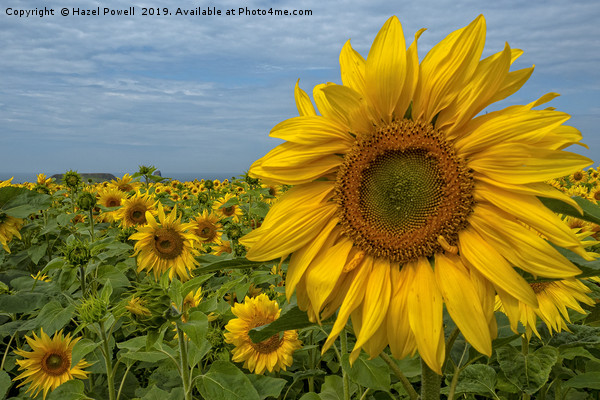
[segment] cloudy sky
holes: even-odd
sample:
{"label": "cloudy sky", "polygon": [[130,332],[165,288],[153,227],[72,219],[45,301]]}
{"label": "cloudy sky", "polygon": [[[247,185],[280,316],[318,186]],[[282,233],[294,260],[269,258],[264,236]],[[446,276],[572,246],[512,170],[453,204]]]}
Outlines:
{"label": "cloudy sky", "polygon": [[[278,122],[297,115],[292,91],[297,79],[309,94],[314,85],[327,81],[340,83],[338,56],[347,39],[365,57],[375,35],[389,16],[398,15],[409,43],[419,28],[428,28],[418,41],[421,60],[432,46],[454,30],[465,26],[479,14],[485,14],[488,33],[483,57],[501,50],[505,42],[526,52],[512,68],[536,67],[533,76],[518,93],[489,109],[497,109],[513,104],[525,104],[550,91],[562,94],[551,105],[572,115],[569,123],[581,130],[590,149],[574,150],[600,162],[600,21],[600,4],[591,0],[504,1],[456,0],[391,1],[387,0],[332,2],[320,0],[272,1],[246,0],[129,0],[3,0],[0,12],[0,180],[15,173],[60,173],[72,168],[81,172],[109,172],[117,175],[136,171],[140,164],[156,165],[164,174],[191,173],[202,176],[219,172],[240,174],[280,141],[268,137],[268,132]],[[298,16],[210,16],[142,15],[142,7],[169,7],[169,10],[215,7],[224,14],[229,9],[247,9],[311,10],[312,15]],[[60,10],[107,8],[125,9],[135,5],[135,16],[60,16]],[[15,10],[39,10],[45,7],[54,9],[54,16],[14,16]]]}

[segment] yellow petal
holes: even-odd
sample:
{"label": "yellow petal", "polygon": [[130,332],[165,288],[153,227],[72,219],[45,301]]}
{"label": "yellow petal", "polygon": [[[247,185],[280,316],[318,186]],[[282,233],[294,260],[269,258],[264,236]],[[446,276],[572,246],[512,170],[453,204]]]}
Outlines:
{"label": "yellow petal", "polygon": [[415,35],[413,42],[406,52],[406,74],[401,94],[397,102],[394,112],[394,116],[396,119],[400,119],[404,117],[409,107],[413,100],[413,95],[417,85],[419,74],[419,70],[418,47],[417,42],[420,36],[426,30],[422,27]]}
{"label": "yellow petal", "polygon": [[414,279],[411,284],[407,306],[408,310],[410,327],[414,334],[418,348],[419,353],[423,359],[432,370],[440,374],[445,355],[443,324],[443,303],[442,296],[437,285],[434,273],[427,259],[422,257],[415,262],[405,264],[402,268],[414,268]]}
{"label": "yellow petal", "polygon": [[431,49],[420,65],[419,81],[414,95],[413,112],[413,119],[419,119],[427,121],[431,121],[435,115],[448,106],[458,94],[459,91],[472,75],[480,59],[485,41],[485,20],[481,15],[467,26],[452,33]]}
{"label": "yellow petal", "polygon": [[349,150],[354,140],[352,136],[345,130],[340,129],[339,125],[324,117],[323,116],[304,116],[292,118],[284,121],[276,125],[270,132],[270,136],[298,144],[310,145],[323,144],[332,141],[342,141],[341,146],[346,145],[346,149],[342,150],[344,153]]}
{"label": "yellow petal", "polygon": [[351,88],[361,95],[366,96],[365,81],[365,61],[363,57],[351,47],[350,40],[348,40],[345,44],[340,54],[340,64],[341,78],[343,85]]}
{"label": "yellow petal", "polygon": [[477,291],[471,280],[469,273],[458,257],[437,254],[435,258],[435,277],[448,311],[453,320],[468,342],[481,353],[491,356],[492,346],[487,317],[484,313]]}
{"label": "yellow petal", "polygon": [[365,63],[365,79],[366,89],[370,102],[379,113],[383,123],[389,123],[403,88],[406,71],[406,46],[402,27],[397,17],[393,16],[386,21],[373,42]]}
{"label": "yellow petal", "polygon": [[322,88],[322,92],[337,120],[342,121],[344,125],[348,127],[348,130],[354,133],[366,133],[373,130],[372,118],[369,116],[367,104],[364,98],[359,93],[348,87],[340,85],[327,85]]}
{"label": "yellow petal", "polygon": [[462,230],[459,234],[459,246],[461,257],[466,264],[475,268],[496,286],[502,288],[515,297],[524,302],[535,307],[537,306],[537,300],[533,291],[527,282],[513,269],[502,255],[482,238],[472,227]]}
{"label": "yellow petal", "polygon": [[299,78],[295,86],[295,100],[298,111],[300,116],[315,116],[317,115],[313,105],[309,97],[299,86]]}

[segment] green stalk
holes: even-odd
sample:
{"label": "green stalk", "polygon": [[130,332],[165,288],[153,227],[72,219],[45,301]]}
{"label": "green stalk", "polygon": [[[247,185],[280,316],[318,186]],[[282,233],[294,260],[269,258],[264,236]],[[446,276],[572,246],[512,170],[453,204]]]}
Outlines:
{"label": "green stalk", "polygon": [[[529,351],[529,341],[526,336],[527,335],[523,335],[521,336],[522,342],[522,354],[525,356],[527,356]],[[524,400],[528,400],[532,397],[530,395],[524,392],[523,391],[522,398]]]}
{"label": "green stalk", "polygon": [[421,398],[423,400],[440,400],[441,376],[429,368],[425,361],[421,358],[422,377]]}
{"label": "green stalk", "polygon": [[191,400],[190,370],[188,366],[187,349],[184,333],[177,325],[177,333],[178,337],[179,347],[181,362],[181,373],[184,392],[184,400]]}
{"label": "green stalk", "polygon": [[85,269],[83,265],[80,265],[80,279],[81,285],[82,297],[85,297],[86,285],[85,273]]}
{"label": "green stalk", "polygon": [[412,385],[392,358],[385,353],[383,351],[380,356],[388,365],[394,374],[401,382],[405,390],[408,394],[411,400],[417,400],[419,396]]}
{"label": "green stalk", "polygon": [[93,211],[93,207],[89,210],[90,225],[91,239],[93,243],[95,241],[94,232],[94,226]]}
{"label": "green stalk", "polygon": [[105,331],[104,323],[102,321],[99,323],[100,327],[100,332],[102,341],[103,353],[105,359],[105,363],[107,372],[107,381],[109,397],[109,400],[115,400],[115,390],[113,370],[112,359],[111,353],[109,345],[109,341]]}
{"label": "green stalk", "polygon": [[350,400],[349,379],[347,372],[343,365],[342,359],[343,355],[348,354],[347,335],[345,329],[343,329],[340,335],[341,353],[340,361],[340,365],[342,369],[343,381],[343,388],[344,400]]}

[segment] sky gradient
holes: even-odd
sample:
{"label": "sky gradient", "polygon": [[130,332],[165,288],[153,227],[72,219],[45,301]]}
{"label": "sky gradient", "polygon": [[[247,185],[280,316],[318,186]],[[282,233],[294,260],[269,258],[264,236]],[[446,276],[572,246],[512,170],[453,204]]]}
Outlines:
{"label": "sky gradient", "polygon": [[[136,171],[141,164],[154,165],[166,175],[180,173],[204,175],[217,172],[240,173],[281,141],[268,137],[269,130],[279,122],[297,115],[293,93],[296,80],[309,95],[316,84],[327,82],[341,83],[339,71],[339,52],[347,39],[365,58],[376,34],[389,16],[398,15],[408,44],[420,28],[428,28],[419,40],[419,59],[447,34],[468,24],[480,13],[486,17],[487,33],[483,58],[503,49],[505,43],[525,51],[511,69],[536,66],[533,76],[518,93],[490,107],[488,111],[530,102],[551,91],[562,95],[548,104],[573,116],[567,123],[581,130],[590,150],[579,148],[570,149],[600,162],[600,27],[600,5],[593,1],[546,1],[541,4],[519,1],[424,0],[420,2],[352,1],[344,3],[306,0],[270,2],[251,0],[198,1],[168,0],[146,3],[134,0],[130,3],[114,0],[5,0],[0,11],[0,180],[13,173],[61,173],[71,168],[80,172],[108,172],[116,175]],[[214,7],[221,10],[244,8],[312,10],[309,16],[142,16],[142,7],[153,5],[174,10]],[[126,9],[131,5],[136,7],[135,16],[60,16],[61,7]],[[6,9],[33,9],[45,7],[55,9],[54,16],[25,18],[7,14]]]}

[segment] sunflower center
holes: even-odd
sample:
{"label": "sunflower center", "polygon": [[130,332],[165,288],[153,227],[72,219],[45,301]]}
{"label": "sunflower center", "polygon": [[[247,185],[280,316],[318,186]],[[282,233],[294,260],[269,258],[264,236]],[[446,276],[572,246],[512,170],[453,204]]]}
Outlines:
{"label": "sunflower center", "polygon": [[535,283],[530,283],[530,285],[533,290],[535,294],[545,291],[545,289],[549,286],[551,282],[533,282]]}
{"label": "sunflower center", "polygon": [[45,373],[50,375],[57,376],[61,375],[67,371],[70,367],[70,358],[65,356],[65,354],[47,353],[42,360],[41,364],[42,368]]}
{"label": "sunflower center", "polygon": [[135,206],[130,209],[129,216],[131,221],[136,224],[144,224],[147,222],[145,216],[145,211],[146,211],[145,207],[139,206]]}
{"label": "sunflower center", "polygon": [[283,340],[279,336],[277,333],[268,339],[259,343],[255,343],[251,342],[251,346],[259,353],[264,354],[269,354],[275,352],[280,347]]}
{"label": "sunflower center", "polygon": [[120,200],[115,198],[112,198],[107,200],[106,205],[108,207],[115,207],[120,205]]}
{"label": "sunflower center", "polygon": [[233,215],[235,210],[235,206],[230,206],[221,209],[223,214],[227,216],[231,216]]}
{"label": "sunflower center", "polygon": [[155,233],[154,239],[155,243],[155,247],[158,257],[164,259],[173,259],[179,256],[183,250],[183,240],[177,232],[170,228],[159,228]]}
{"label": "sunflower center", "polygon": [[372,256],[383,257],[402,263],[422,257],[428,257],[443,250],[441,242],[451,246],[457,243],[458,232],[466,226],[466,220],[473,207],[473,181],[471,173],[463,161],[456,156],[450,144],[446,142],[443,135],[429,124],[407,120],[401,120],[379,129],[373,134],[358,140],[346,157],[337,177],[336,189],[340,221],[345,232],[357,246]]}

